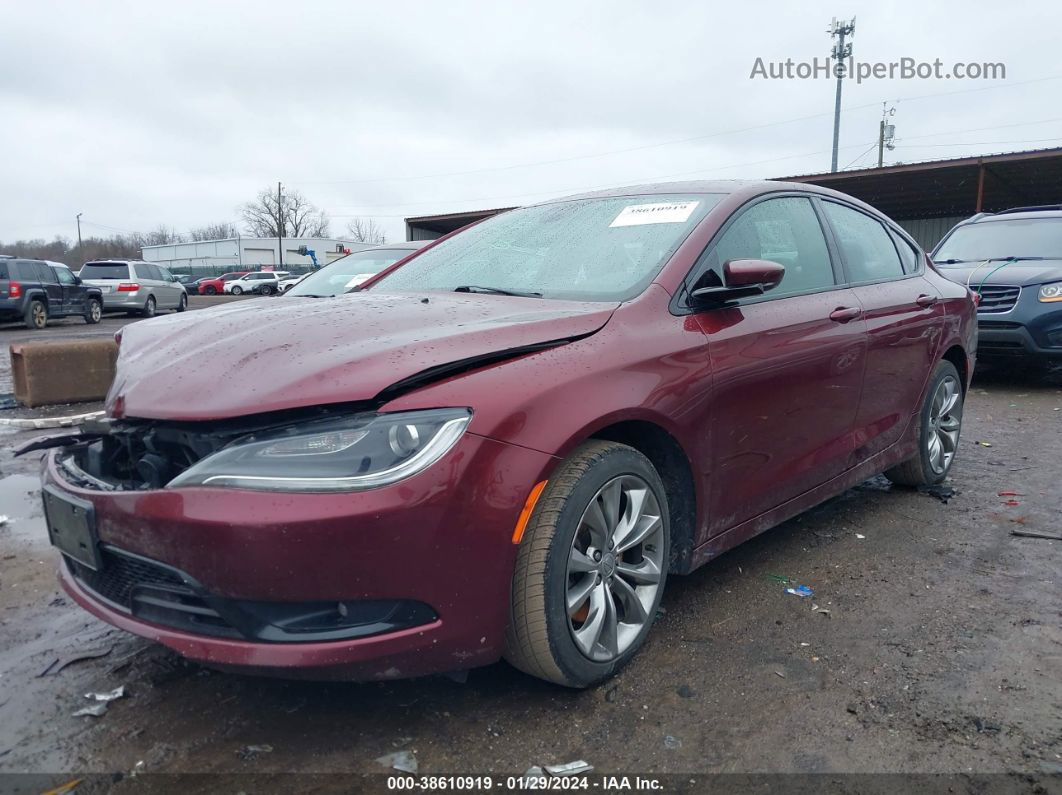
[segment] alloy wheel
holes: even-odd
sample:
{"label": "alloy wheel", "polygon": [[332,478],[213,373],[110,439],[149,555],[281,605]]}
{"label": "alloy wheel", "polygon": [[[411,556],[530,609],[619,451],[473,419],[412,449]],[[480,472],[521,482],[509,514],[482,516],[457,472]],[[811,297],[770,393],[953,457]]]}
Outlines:
{"label": "alloy wheel", "polygon": [[934,472],[938,474],[945,472],[951,465],[958,443],[961,427],[961,389],[956,379],[949,375],[942,379],[934,394],[929,415],[929,432],[927,436],[927,452],[930,465]]}
{"label": "alloy wheel", "polygon": [[597,662],[607,662],[620,656],[636,641],[644,626],[655,618],[648,612],[653,609],[662,578],[663,556],[663,524],[659,503],[647,482],[636,475],[622,475],[611,480],[599,489],[584,511],[577,528],[567,562],[566,601],[569,628],[577,647],[586,657]]}
{"label": "alloy wheel", "polygon": [[102,315],[101,304],[97,301],[90,301],[90,318],[92,323],[96,323],[100,321]]}
{"label": "alloy wheel", "polygon": [[46,327],[47,321],[47,311],[43,303],[39,302],[35,302],[32,308],[32,322],[35,328],[42,329]]}

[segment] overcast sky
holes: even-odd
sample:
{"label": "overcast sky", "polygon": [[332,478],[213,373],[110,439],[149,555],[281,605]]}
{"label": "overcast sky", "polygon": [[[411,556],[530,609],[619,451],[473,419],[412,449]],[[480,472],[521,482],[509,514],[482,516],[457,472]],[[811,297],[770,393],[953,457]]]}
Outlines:
{"label": "overcast sky", "polygon": [[831,16],[857,16],[853,55],[859,61],[925,60],[1005,63],[1006,80],[872,80],[844,84],[840,166],[873,164],[882,100],[895,103],[896,146],[887,163],[1062,145],[1062,78],[1057,52],[1062,9],[1058,4],[940,3],[839,0],[814,11],[797,3],[608,2],[270,2],[0,2],[0,240],[76,235],[74,215],[81,211],[86,235],[238,220],[238,206],[262,188],[282,181],[327,211],[338,237],[352,216],[374,217],[392,239],[404,239],[404,216],[523,204],[581,190],[663,179],[758,178],[829,170],[835,81],[749,79],[755,61],[824,59],[832,43],[825,32]]}

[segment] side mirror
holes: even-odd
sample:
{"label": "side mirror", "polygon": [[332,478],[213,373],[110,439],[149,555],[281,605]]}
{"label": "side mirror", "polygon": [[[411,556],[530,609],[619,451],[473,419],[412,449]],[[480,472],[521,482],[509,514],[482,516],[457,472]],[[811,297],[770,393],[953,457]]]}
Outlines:
{"label": "side mirror", "polygon": [[78,275],[74,275],[73,277],[75,286],[76,285],[80,285],[82,284],[82,280]]}
{"label": "side mirror", "polygon": [[726,261],[723,266],[723,285],[703,287],[692,291],[691,296],[695,305],[704,306],[721,304],[742,297],[762,295],[766,291],[774,288],[782,281],[785,271],[784,266],[774,261],[755,259],[739,259]]}

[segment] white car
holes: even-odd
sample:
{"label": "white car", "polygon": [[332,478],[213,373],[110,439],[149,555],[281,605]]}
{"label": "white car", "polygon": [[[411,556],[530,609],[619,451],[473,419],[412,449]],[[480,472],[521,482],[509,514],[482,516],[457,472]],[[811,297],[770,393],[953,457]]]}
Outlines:
{"label": "white car", "polygon": [[226,294],[240,295],[246,293],[261,295],[271,295],[281,292],[281,279],[291,276],[288,272],[266,271],[248,273],[238,278],[224,283],[222,291]]}
{"label": "white car", "polygon": [[300,282],[310,274],[306,273],[295,276],[289,278],[281,279],[279,285],[281,292],[286,292]]}

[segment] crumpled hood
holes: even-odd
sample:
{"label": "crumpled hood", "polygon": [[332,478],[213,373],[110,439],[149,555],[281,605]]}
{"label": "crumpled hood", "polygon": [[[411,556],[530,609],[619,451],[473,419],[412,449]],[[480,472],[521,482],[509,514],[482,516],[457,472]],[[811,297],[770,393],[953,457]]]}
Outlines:
{"label": "crumpled hood", "polygon": [[1062,260],[1033,260],[1015,262],[999,268],[1002,262],[993,262],[983,267],[978,268],[976,263],[972,265],[944,266],[938,265],[939,272],[947,278],[965,285],[969,279],[970,287],[974,289],[987,277],[985,284],[1020,286],[1038,285],[1049,282],[1062,281]]}
{"label": "crumpled hood", "polygon": [[395,383],[432,368],[536,344],[591,334],[602,328],[619,304],[573,302],[494,295],[443,293],[376,293],[371,291],[321,299],[287,297],[246,301],[134,323],[122,329],[116,376],[105,402],[111,416],[193,421],[227,418],[323,404],[370,400]]}

